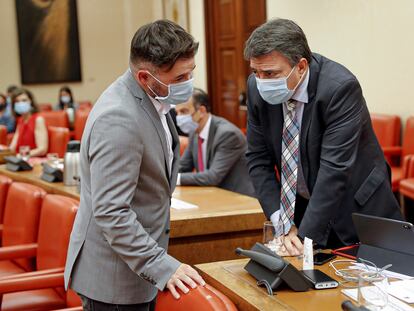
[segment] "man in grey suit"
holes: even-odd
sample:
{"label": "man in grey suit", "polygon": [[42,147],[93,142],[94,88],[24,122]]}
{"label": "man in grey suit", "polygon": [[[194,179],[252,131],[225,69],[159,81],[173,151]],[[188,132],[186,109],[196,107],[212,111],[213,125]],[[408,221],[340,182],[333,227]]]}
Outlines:
{"label": "man in grey suit", "polygon": [[167,287],[175,297],[180,298],[176,288],[187,294],[187,286],[196,287],[196,282],[204,286],[204,281],[193,268],[180,262],[168,255],[166,250],[168,246],[171,196],[175,187],[178,169],[179,147],[178,137],[168,113],[170,106],[189,98],[192,93],[192,73],[195,66],[193,59],[199,45],[183,28],[169,21],[161,20],[141,27],[131,41],[130,68],[103,92],[91,111],[83,135],[81,147],[81,195],[80,206],[72,231],[65,271],[65,286],[71,281],[71,287],[81,296],[85,310],[154,310],[157,291]]}
{"label": "man in grey suit", "polygon": [[[180,171],[177,182],[178,185],[218,186],[218,187],[250,196],[254,196],[254,190],[247,169],[245,154],[247,147],[246,139],[242,132],[238,128],[228,121],[222,118],[215,116],[210,113],[210,105],[208,96],[202,89],[195,89],[193,95],[188,102],[180,104],[176,106],[177,118],[177,124],[183,132],[190,134],[189,139],[189,144],[184,153],[180,161]],[[196,172],[192,171],[196,168]]]}

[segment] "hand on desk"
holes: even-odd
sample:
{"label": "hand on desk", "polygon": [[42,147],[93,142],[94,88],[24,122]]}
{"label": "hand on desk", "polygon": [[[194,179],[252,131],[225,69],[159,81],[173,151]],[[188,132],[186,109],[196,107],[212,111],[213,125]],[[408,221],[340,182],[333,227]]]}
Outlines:
{"label": "hand on desk", "polygon": [[204,286],[205,282],[198,272],[190,266],[186,264],[181,264],[179,267],[167,283],[167,287],[175,298],[178,299],[181,297],[175,287],[181,288],[179,289],[186,294],[190,291],[185,284],[186,284],[192,288],[196,288],[197,286],[196,281],[199,285]]}
{"label": "hand on desk", "polygon": [[284,248],[283,252],[279,253],[280,256],[298,256],[303,254],[303,245],[301,241],[297,235],[298,231],[296,227],[293,224],[290,230],[286,236],[285,234],[284,240],[284,244],[285,248]]}

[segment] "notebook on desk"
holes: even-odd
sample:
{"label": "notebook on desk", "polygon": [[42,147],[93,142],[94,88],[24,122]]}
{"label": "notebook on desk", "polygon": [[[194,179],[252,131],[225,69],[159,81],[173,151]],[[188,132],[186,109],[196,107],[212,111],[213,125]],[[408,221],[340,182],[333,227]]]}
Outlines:
{"label": "notebook on desk", "polygon": [[391,263],[392,267],[387,270],[414,276],[414,245],[414,225],[408,222],[356,213],[352,213],[353,220],[357,234],[361,243],[358,249],[357,257],[374,262],[379,268]]}

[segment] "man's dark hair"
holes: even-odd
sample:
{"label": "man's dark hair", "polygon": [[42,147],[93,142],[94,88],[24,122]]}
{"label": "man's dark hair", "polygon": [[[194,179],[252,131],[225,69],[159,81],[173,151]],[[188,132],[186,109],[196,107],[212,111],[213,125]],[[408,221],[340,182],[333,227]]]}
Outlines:
{"label": "man's dark hair", "polygon": [[199,88],[194,88],[193,95],[193,104],[195,109],[198,110],[200,106],[204,106],[206,108],[207,112],[210,112],[211,110],[210,102],[209,101],[209,97],[207,93],[203,90]]}
{"label": "man's dark hair", "polygon": [[246,60],[248,60],[253,57],[259,57],[270,53],[273,51],[277,51],[284,55],[288,59],[291,66],[296,65],[301,58],[305,58],[310,64],[312,55],[305,35],[302,29],[294,22],[290,20],[277,18],[279,19],[273,19],[265,23],[253,31],[245,45],[244,56]]}
{"label": "man's dark hair", "polygon": [[10,85],[9,87],[8,85],[7,92],[8,94],[12,94],[14,91],[18,89],[19,88],[15,85]]}
{"label": "man's dark hair", "polygon": [[142,26],[135,34],[131,42],[130,61],[134,66],[142,62],[148,62],[159,68],[164,67],[171,69],[179,58],[190,58],[194,56],[198,49],[198,44],[190,34],[186,32],[183,28],[175,23],[168,20],[159,20],[152,23]]}

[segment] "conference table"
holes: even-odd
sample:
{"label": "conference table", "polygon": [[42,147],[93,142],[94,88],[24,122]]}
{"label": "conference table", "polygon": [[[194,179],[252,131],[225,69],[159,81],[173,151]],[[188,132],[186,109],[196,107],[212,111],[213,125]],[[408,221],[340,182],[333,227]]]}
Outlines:
{"label": "conference table", "polygon": [[[243,269],[249,259],[232,260],[195,265],[207,283],[213,286],[222,292],[234,302],[239,311],[248,310],[272,311],[277,310],[299,310],[303,311],[326,310],[332,311],[341,310],[341,303],[345,300],[351,300],[341,292],[341,289],[345,289],[341,285],[337,288],[331,289],[317,290],[311,289],[305,292],[295,292],[285,287],[276,291],[275,295],[269,296],[265,288],[256,286],[256,280]],[[327,263],[321,266],[315,266],[315,268],[321,270],[336,280],[340,280],[334,273],[332,268]],[[294,257],[289,257],[286,259],[297,268],[302,270],[302,259]]]}
{"label": "conference table", "polygon": [[[256,242],[262,240],[263,224],[265,218],[259,203],[257,199],[215,187],[196,187],[182,186],[176,188],[173,194],[174,198],[199,206],[193,209],[171,209],[171,220],[169,253],[181,261],[190,264],[194,264],[225,260],[237,258],[234,251],[237,247],[249,248]],[[38,163],[32,171],[13,172],[6,169],[6,165],[0,165],[0,174],[7,176],[15,181],[29,183],[40,187],[49,193],[68,196],[79,200],[80,196],[76,186],[66,186],[61,182],[50,183],[40,179],[42,168]]]}

